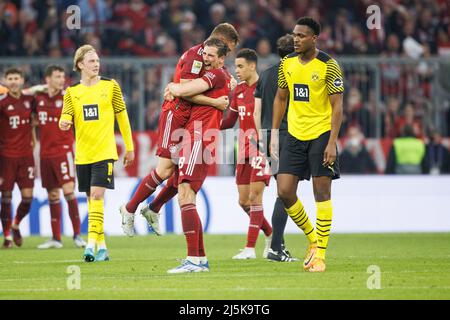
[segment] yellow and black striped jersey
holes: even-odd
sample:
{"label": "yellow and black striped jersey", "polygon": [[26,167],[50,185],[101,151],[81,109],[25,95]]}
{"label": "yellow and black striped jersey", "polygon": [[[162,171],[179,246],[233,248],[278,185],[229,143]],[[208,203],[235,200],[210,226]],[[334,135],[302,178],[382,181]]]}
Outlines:
{"label": "yellow and black striped jersey", "polygon": [[329,95],[344,92],[344,86],[342,73],[338,63],[324,52],[319,51],[318,55],[312,60],[305,64],[302,64],[297,53],[293,53],[285,57],[282,61],[279,68],[278,87],[284,89],[289,89],[288,130],[290,134],[298,139],[303,141],[315,139],[325,132],[331,130],[331,118],[332,110]]}
{"label": "yellow and black striped jersey", "polygon": [[133,145],[131,131],[126,108],[120,87],[115,80],[102,77],[95,85],[89,86],[78,83],[67,88],[64,97],[64,104],[60,120],[68,120],[74,122],[76,142],[75,164],[88,164],[110,159],[117,160],[118,157],[114,132],[114,124],[115,118],[117,118],[127,151],[133,151]]}

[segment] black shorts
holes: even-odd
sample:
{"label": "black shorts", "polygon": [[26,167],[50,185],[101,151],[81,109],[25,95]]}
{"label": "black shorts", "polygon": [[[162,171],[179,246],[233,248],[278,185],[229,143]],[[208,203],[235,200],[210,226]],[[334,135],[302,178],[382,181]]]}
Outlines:
{"label": "black shorts", "polygon": [[78,188],[80,192],[90,192],[90,187],[92,186],[103,187],[109,189],[114,189],[114,179],[113,170],[114,160],[105,160],[90,164],[76,165],[77,176],[78,180]]}
{"label": "black shorts", "polygon": [[330,132],[329,130],[315,139],[306,141],[299,140],[288,133],[283,148],[280,153],[280,166],[278,174],[291,174],[297,176],[302,180],[309,180],[311,176],[315,177],[324,176],[329,176],[333,179],[337,179],[340,177],[339,162],[339,157],[337,157],[332,167],[325,167],[322,165],[324,152],[329,140]]}

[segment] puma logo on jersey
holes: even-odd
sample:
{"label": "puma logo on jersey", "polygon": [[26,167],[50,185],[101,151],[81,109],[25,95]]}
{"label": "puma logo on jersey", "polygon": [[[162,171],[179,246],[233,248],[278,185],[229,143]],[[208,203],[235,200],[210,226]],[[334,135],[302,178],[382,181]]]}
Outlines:
{"label": "puma logo on jersey", "polygon": [[240,99],[244,98],[244,94],[242,93],[240,93],[237,98],[241,98]]}
{"label": "puma logo on jersey", "polygon": [[7,108],[8,111],[14,110],[14,106],[13,105],[9,105]]}
{"label": "puma logo on jersey", "polygon": [[39,106],[44,106],[44,101],[41,100],[39,103]]}

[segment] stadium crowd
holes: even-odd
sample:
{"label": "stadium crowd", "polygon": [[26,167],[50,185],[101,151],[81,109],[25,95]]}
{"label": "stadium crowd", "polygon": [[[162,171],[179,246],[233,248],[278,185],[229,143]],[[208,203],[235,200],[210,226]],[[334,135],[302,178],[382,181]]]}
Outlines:
{"label": "stadium crowd", "polygon": [[[335,55],[377,55],[381,53],[386,56],[401,55],[448,55],[450,51],[450,3],[445,0],[412,0],[350,1],[340,0],[336,1],[256,0],[245,1],[231,0],[218,1],[210,0],[130,0],[0,0],[0,36],[4,44],[0,49],[0,56],[43,56],[60,57],[72,54],[79,44],[86,43],[93,45],[104,55],[125,55],[155,57],[177,56],[193,45],[202,41],[217,23],[230,22],[235,26],[241,37],[241,46],[257,50],[261,58],[275,54],[275,42],[278,37],[291,31],[297,17],[308,15],[322,22],[322,31],[318,46],[323,50]],[[366,27],[366,7],[377,3],[381,9],[383,28],[370,30]],[[81,13],[81,29],[69,30],[65,23],[72,13],[65,10],[72,5],[78,5]]]}
{"label": "stadium crowd", "polygon": [[[340,137],[350,141],[353,128],[358,128],[364,138],[398,138],[406,125],[413,127],[414,136],[427,140],[435,134],[446,137],[450,136],[450,106],[448,95],[440,110],[443,126],[436,124],[435,107],[431,89],[440,73],[435,64],[427,62],[428,57],[450,55],[450,3],[445,0],[424,0],[338,1],[252,0],[248,1],[226,0],[222,1],[206,0],[130,0],[0,0],[0,34],[3,44],[0,48],[0,57],[37,56],[56,58],[71,56],[79,44],[91,44],[104,56],[151,57],[177,57],[187,49],[203,41],[215,25],[224,21],[232,23],[240,34],[241,41],[239,47],[256,49],[260,61],[277,61],[275,41],[279,36],[291,32],[297,17],[307,15],[321,21],[322,29],[318,43],[319,48],[337,57],[355,55],[394,58],[425,58],[413,66],[389,62],[377,64],[381,72],[381,94],[377,102],[373,70],[355,65],[343,66],[346,85],[343,122]],[[162,66],[147,66],[144,75],[145,130],[157,130],[161,107]],[[109,67],[107,72],[117,79],[128,78],[122,83],[132,125],[139,116],[141,89],[137,84],[140,80],[133,68],[123,66],[119,72]],[[366,26],[367,15],[366,7],[377,3],[381,9],[382,29],[369,30]],[[81,28],[72,30],[67,27],[66,22],[70,15],[66,10],[71,5],[79,6],[81,14]],[[39,73],[25,67],[28,84],[33,85],[41,80]],[[261,71],[270,66],[262,63],[258,66]]]}

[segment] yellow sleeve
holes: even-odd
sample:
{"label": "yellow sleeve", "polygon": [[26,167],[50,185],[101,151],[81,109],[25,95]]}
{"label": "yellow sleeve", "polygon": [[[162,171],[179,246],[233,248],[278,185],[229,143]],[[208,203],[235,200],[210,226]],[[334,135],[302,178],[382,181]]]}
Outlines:
{"label": "yellow sleeve", "polygon": [[128,116],[126,107],[120,87],[118,83],[113,79],[113,87],[112,104],[116,117],[119,127],[121,133],[125,143],[126,151],[134,151],[134,147],[132,137],[132,132]]}
{"label": "yellow sleeve", "polygon": [[114,111],[116,114],[126,110],[126,106],[124,101],[120,86],[119,85],[115,80],[111,80],[113,81],[113,88],[112,103]]}
{"label": "yellow sleeve", "polygon": [[329,95],[335,94],[338,93],[343,93],[344,91],[344,85],[342,73],[340,67],[335,59],[331,59],[327,61],[326,80],[327,90]]}
{"label": "yellow sleeve", "polygon": [[64,99],[63,108],[61,112],[60,121],[62,120],[73,121],[74,113],[74,109],[71,97],[69,88],[67,88],[65,93],[64,95]]}
{"label": "yellow sleeve", "polygon": [[288,84],[285,77],[285,69],[284,71],[285,65],[285,60],[287,59],[287,55],[285,58],[283,58],[280,64],[278,72],[278,87],[282,89],[284,89],[288,88]]}
{"label": "yellow sleeve", "polygon": [[116,118],[119,126],[119,129],[123,138],[125,144],[126,150],[127,151],[134,151],[134,147],[132,137],[132,132],[128,116],[126,109],[125,110],[121,112],[116,114]]}

